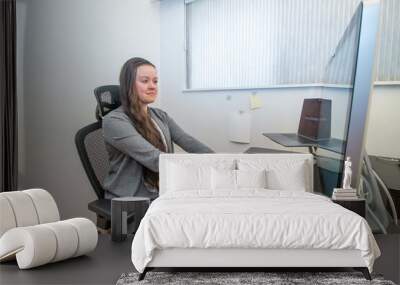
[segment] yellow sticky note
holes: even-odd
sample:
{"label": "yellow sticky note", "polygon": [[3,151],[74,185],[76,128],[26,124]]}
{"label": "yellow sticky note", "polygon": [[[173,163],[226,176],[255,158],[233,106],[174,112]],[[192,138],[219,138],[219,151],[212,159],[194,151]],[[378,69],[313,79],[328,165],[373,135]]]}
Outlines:
{"label": "yellow sticky note", "polygon": [[262,106],[262,102],[261,97],[260,97],[257,95],[252,94],[250,97],[250,109],[254,109],[261,108]]}

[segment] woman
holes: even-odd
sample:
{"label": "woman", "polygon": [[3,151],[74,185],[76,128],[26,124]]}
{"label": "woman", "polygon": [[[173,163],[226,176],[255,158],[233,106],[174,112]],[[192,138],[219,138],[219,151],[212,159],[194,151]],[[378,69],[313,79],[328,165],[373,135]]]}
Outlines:
{"label": "woman", "polygon": [[147,60],[140,58],[132,58],[123,65],[120,75],[120,92],[121,106],[107,114],[103,119],[103,133],[110,162],[110,169],[104,181],[104,187],[106,191],[105,197],[110,198],[121,196],[145,196],[153,199],[158,196],[158,166],[160,153],[173,153],[173,142],[188,152],[197,153],[208,153],[213,151],[209,148],[186,133],[161,109],[147,107],[156,100],[158,93],[158,78],[155,66]]}

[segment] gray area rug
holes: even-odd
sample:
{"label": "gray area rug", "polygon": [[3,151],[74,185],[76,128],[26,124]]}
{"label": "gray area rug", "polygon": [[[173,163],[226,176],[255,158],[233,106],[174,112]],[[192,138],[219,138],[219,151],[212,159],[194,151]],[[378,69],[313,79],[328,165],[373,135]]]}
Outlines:
{"label": "gray area rug", "polygon": [[366,280],[361,272],[148,272],[144,280],[138,281],[139,273],[132,273],[122,274],[116,284],[119,285],[138,285],[155,284],[159,285],[168,284],[176,285],[193,284],[211,284],[215,285],[220,284],[224,285],[239,284],[282,284],[286,285],[293,284],[326,284],[331,285],[336,284],[340,285],[351,284],[363,284],[396,285],[392,281],[384,280],[382,276],[378,275],[372,275],[373,281]]}

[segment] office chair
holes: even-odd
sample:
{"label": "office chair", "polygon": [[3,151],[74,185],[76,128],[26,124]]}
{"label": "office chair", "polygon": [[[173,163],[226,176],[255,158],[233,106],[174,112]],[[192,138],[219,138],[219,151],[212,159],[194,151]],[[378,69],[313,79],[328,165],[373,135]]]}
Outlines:
{"label": "office chair", "polygon": [[99,229],[104,230],[110,229],[111,219],[111,199],[104,199],[104,190],[102,182],[107,174],[109,166],[109,161],[102,133],[102,118],[110,111],[120,106],[119,93],[119,85],[98,86],[94,91],[97,102],[96,115],[97,121],[89,125],[84,127],[77,132],[75,136],[75,142],[81,162],[93,189],[97,195],[98,199],[88,204],[88,209],[97,214],[97,220],[96,224]]}

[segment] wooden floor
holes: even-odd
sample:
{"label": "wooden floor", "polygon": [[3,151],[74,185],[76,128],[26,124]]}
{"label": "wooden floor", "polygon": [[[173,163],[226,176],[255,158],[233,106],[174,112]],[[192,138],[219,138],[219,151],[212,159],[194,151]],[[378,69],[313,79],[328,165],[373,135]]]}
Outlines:
{"label": "wooden floor", "polygon": [[[130,258],[131,238],[124,242],[118,243],[111,242],[110,235],[100,235],[98,245],[95,251],[88,255],[28,270],[19,270],[15,261],[0,264],[0,285],[17,284],[115,284],[119,277],[122,273],[135,271]],[[375,237],[383,254],[376,262],[374,268],[374,272],[383,274],[385,278],[400,284],[400,235],[376,235]]]}
{"label": "wooden floor", "polygon": [[376,260],[374,267],[374,272],[380,273],[384,275],[385,279],[391,280],[397,284],[400,284],[400,234],[390,234],[386,235],[380,234],[374,236],[378,244],[381,251],[381,257]]}

